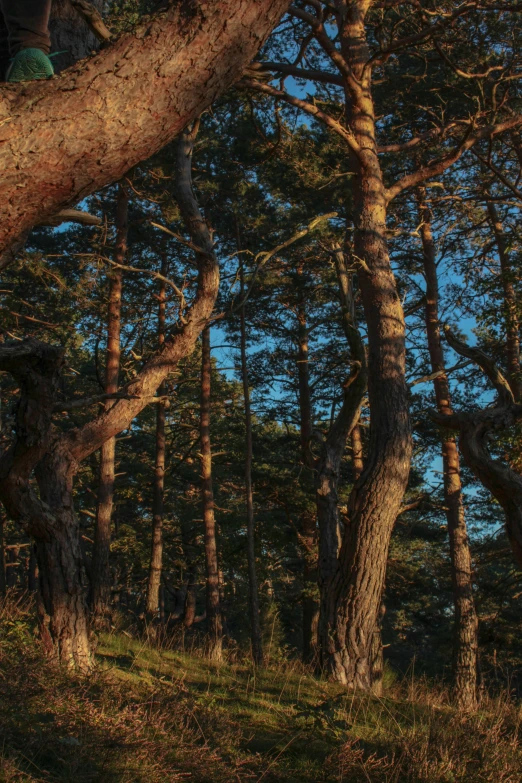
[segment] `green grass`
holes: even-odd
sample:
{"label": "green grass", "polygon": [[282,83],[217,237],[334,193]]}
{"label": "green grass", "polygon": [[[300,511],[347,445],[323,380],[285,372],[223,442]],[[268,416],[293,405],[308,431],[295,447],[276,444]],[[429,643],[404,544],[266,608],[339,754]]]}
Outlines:
{"label": "green grass", "polygon": [[184,654],[172,649],[158,649],[126,635],[103,635],[98,642],[96,671],[89,678],[73,677],[47,663],[40,652],[26,611],[6,606],[0,613],[0,781],[22,783],[53,782],[154,783],[186,780],[196,783],[222,783],[254,781],[264,783],[450,783],[454,781],[504,783],[519,783],[522,779],[522,750],[520,746],[520,708],[506,700],[489,700],[476,716],[460,715],[449,707],[444,693],[413,682],[392,684],[384,698],[348,694],[339,687],[315,678],[295,660],[257,672],[248,663],[209,664],[200,653]]}

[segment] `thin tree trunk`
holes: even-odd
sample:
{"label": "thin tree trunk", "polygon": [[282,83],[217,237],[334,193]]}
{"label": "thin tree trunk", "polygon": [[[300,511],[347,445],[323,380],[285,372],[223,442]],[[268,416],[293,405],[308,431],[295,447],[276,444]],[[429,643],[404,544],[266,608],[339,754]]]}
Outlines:
{"label": "thin tree trunk", "polygon": [[[444,482],[444,492],[450,547],[454,608],[454,649],[453,662],[455,699],[460,708],[470,710],[477,708],[479,662],[478,639],[478,622],[473,595],[472,561],[466,524],[462,493],[458,448],[454,437],[445,433],[442,442]],[[453,414],[441,340],[438,307],[439,299],[435,243],[432,235],[431,214],[425,200],[425,188],[420,188],[419,193],[419,206],[426,287],[425,319],[432,373],[441,373],[433,380],[438,412],[443,415],[449,416]]]}
{"label": "thin tree trunk", "polygon": [[0,595],[5,595],[7,587],[6,572],[5,543],[4,538],[4,532],[5,518],[3,513],[0,518]]}
{"label": "thin tree trunk", "polygon": [[188,569],[187,589],[185,598],[182,618],[182,622],[185,628],[191,628],[195,621],[196,615],[197,583],[197,567],[195,563],[191,562]]}
{"label": "thin tree trunk", "polygon": [[340,552],[337,571],[328,588],[328,644],[325,663],[333,678],[351,688],[372,689],[371,647],[382,600],[390,538],[408,480],[412,450],[405,369],[405,327],[402,309],[389,259],[386,237],[386,217],[387,199],[377,153],[374,109],[371,91],[370,55],[366,39],[365,20],[368,4],[355,2],[341,7],[341,50],[349,71],[346,81],[348,126],[358,146],[358,152],[351,154],[355,175],[353,179],[354,258],[359,260],[358,278],[368,331],[368,390],[371,415],[370,439],[365,470],[352,491],[348,506],[348,519]]}
{"label": "thin tree trunk", "polygon": [[[149,619],[157,618],[162,569],[163,539],[162,528],[163,522],[164,484],[166,444],[165,439],[165,424],[166,412],[164,403],[160,402],[157,406],[156,415],[156,433],[155,470],[154,479],[152,536],[146,611]],[[165,280],[161,280],[158,301],[158,343],[161,350],[165,340],[166,310],[166,285]],[[162,257],[161,273],[165,278],[168,270],[166,253]],[[164,381],[159,388],[158,395],[163,396],[166,391],[166,385]]]}
{"label": "thin tree trunk", "polygon": [[508,379],[516,402],[520,399],[520,342],[516,295],[513,283],[513,272],[510,262],[506,237],[504,233],[502,223],[498,215],[496,207],[492,201],[487,201],[487,208],[489,219],[495,238],[501,271],[501,280],[504,297],[503,305],[506,335],[506,344]]}
{"label": "thin tree trunk", "polygon": [[363,469],[363,447],[361,433],[361,427],[358,422],[353,429],[351,435],[352,461],[351,460],[352,470],[352,480],[354,484],[361,476]]}
{"label": "thin tree trunk", "polygon": [[31,544],[28,565],[28,591],[31,593],[35,593],[38,589],[38,568],[36,546],[33,544]]}
{"label": "thin tree trunk", "polygon": [[[100,453],[99,486],[91,573],[92,585],[92,612],[96,623],[102,625],[106,623],[110,610],[110,562],[111,524],[114,490],[116,438],[112,437],[103,443]],[[107,348],[105,378],[105,393],[114,394],[118,389],[120,362],[121,305],[123,279],[122,270],[115,267],[111,272],[109,283],[109,291],[107,333]],[[128,196],[124,187],[119,184],[116,211],[116,237],[114,257],[117,264],[124,264],[126,260],[128,227]],[[113,403],[108,401],[105,407],[109,410]]]}
{"label": "thin tree trunk", "polygon": [[211,362],[210,327],[206,326],[202,333],[201,397],[200,439],[201,467],[201,489],[203,508],[206,570],[206,605],[209,641],[209,656],[211,660],[218,661],[222,660],[222,638],[223,634],[220,601],[220,591],[213,490],[212,481],[212,462],[210,432],[211,389]]}
{"label": "thin tree trunk", "polygon": [[[253,451],[252,430],[252,421],[247,361],[245,308],[244,303],[240,309],[240,340],[241,366],[245,415],[245,444],[246,448],[245,463],[245,492],[247,516],[247,549],[249,584],[249,598],[251,625],[251,636],[253,660],[256,665],[262,665],[263,660],[262,636],[261,631],[255,549],[255,527],[252,476]],[[244,298],[244,272],[242,266],[240,275],[241,287],[241,302]]]}
{"label": "thin tree trunk", "polygon": [[[318,651],[319,605],[317,598],[317,548],[318,538],[316,514],[307,508],[302,515],[300,536],[303,552],[303,659],[307,663],[316,659]],[[297,315],[298,323],[297,341],[298,345],[297,363],[298,377],[301,457],[307,482],[312,488],[315,484],[314,475],[315,462],[311,449],[311,443],[313,435],[311,394],[310,389],[308,355],[308,332],[307,319],[303,293],[301,292]]]}

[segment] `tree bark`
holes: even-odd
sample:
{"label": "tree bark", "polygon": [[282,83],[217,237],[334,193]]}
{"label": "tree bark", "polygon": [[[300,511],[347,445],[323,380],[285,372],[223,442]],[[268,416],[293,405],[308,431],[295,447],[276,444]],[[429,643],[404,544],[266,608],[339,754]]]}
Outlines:
{"label": "tree bark", "polygon": [[[114,491],[116,438],[112,437],[103,443],[100,452],[99,483],[91,572],[92,612],[96,624],[103,625],[107,623],[110,610],[111,587],[110,582],[110,561],[111,525]],[[104,389],[106,394],[115,394],[118,389],[120,362],[121,304],[122,299],[123,277],[122,270],[115,267],[111,270],[109,281],[106,360]],[[123,186],[119,184],[116,211],[116,235],[114,259],[117,264],[125,264],[127,252],[128,220],[128,195]],[[110,408],[114,403],[109,400],[106,404],[106,409]]]}
{"label": "tree bark", "polygon": [[[53,59],[55,71],[59,72],[91,54],[99,45],[99,41],[92,33],[78,12],[68,0],[53,0],[49,28],[51,36],[52,52],[62,53]],[[89,0],[92,5],[99,11],[103,12],[108,4],[105,0]]]}
{"label": "tree bark", "polygon": [[0,166],[3,173],[3,188],[0,206],[0,255],[3,265],[9,263],[33,226],[105,186],[120,179],[131,167],[158,151],[240,77],[288,6],[288,0],[182,0],[141,25],[132,33],[124,35],[104,50],[53,80],[4,87],[0,100]]}
{"label": "tree bark", "polygon": [[351,434],[352,462],[352,480],[354,484],[358,481],[363,471],[363,447],[361,433],[361,427],[358,422],[354,427]]}
{"label": "tree bark", "polygon": [[[316,660],[318,652],[319,604],[316,597],[317,589],[317,552],[318,536],[316,515],[306,508],[301,518],[300,540],[303,552],[303,661],[308,662]],[[314,475],[315,463],[311,448],[313,433],[313,419],[309,375],[308,352],[308,329],[304,293],[300,290],[297,314],[297,345],[298,349],[297,360],[299,400],[301,458],[305,477],[305,483],[311,487],[315,485]],[[303,273],[298,270],[299,278]]]}
{"label": "tree bark", "polygon": [[355,2],[341,7],[340,26],[341,52],[346,66],[347,122],[359,149],[352,156],[355,175],[353,179],[354,258],[359,259],[360,269],[358,275],[368,332],[368,389],[371,414],[370,439],[366,466],[349,499],[348,517],[336,571],[328,589],[326,666],[333,678],[351,688],[371,689],[371,646],[382,598],[390,538],[407,483],[412,450],[405,371],[405,329],[403,313],[390,264],[386,239],[386,195],[377,155],[374,108],[371,91],[370,55],[366,39],[365,18],[369,3]]}
{"label": "tree bark", "polygon": [[212,479],[212,461],[210,435],[211,383],[211,366],[210,329],[207,325],[202,333],[201,397],[200,430],[201,476],[201,486],[204,526],[206,576],[206,604],[209,641],[209,656],[211,660],[219,662],[222,658],[222,638],[223,634],[220,601],[220,586],[218,562]]}
{"label": "tree bark", "polygon": [[[157,405],[156,414],[156,435],[154,485],[152,513],[153,518],[152,523],[151,555],[150,560],[146,605],[146,612],[149,620],[158,619],[159,593],[161,581],[163,552],[163,530],[164,481],[166,452],[165,429],[166,410],[164,403],[160,401]],[[166,283],[162,279],[158,299],[158,343],[160,351],[165,342],[166,312]],[[167,257],[165,253],[162,258],[161,273],[165,278],[168,271]],[[166,391],[165,381],[159,388],[158,393],[162,397]]]}
{"label": "tree bark", "polygon": [[[447,433],[442,440],[442,448],[444,483],[444,496],[450,548],[454,609],[454,640],[453,659],[454,695],[457,705],[464,710],[476,710],[478,699],[479,652],[478,647],[478,623],[473,594],[472,560],[466,524],[461,485],[459,455],[455,438]],[[433,382],[439,415],[449,416],[453,414],[440,333],[438,306],[439,298],[436,257],[436,248],[431,226],[431,214],[426,201],[425,188],[420,188],[418,201],[426,287],[425,320],[432,373],[438,373]]]}
{"label": "tree bark", "polygon": [[482,369],[497,392],[497,399],[494,405],[484,409],[445,415],[433,412],[429,415],[441,426],[459,431],[459,442],[460,450],[466,463],[476,476],[498,501],[505,514],[506,531],[511,545],[515,561],[522,567],[522,477],[509,466],[490,456],[488,449],[487,439],[491,432],[505,430],[516,425],[522,418],[522,404],[515,402],[511,386],[491,359],[482,351],[475,347],[471,347],[453,335],[449,327],[445,327],[445,336],[451,347],[459,354],[471,359]]}
{"label": "tree bark", "polygon": [[88,626],[86,600],[87,584],[80,544],[80,533],[79,522],[74,510],[73,491],[73,479],[77,466],[71,461],[69,453],[57,446],[37,465],[35,472],[41,499],[51,510],[57,523],[53,537],[49,540],[36,539],[36,544],[41,602],[39,602],[39,619],[43,642],[51,656],[70,668],[89,672],[92,662]]}
{"label": "tree bark", "polygon": [[[31,338],[17,343],[4,343],[0,348],[0,368],[14,376],[20,387],[20,398],[17,409],[14,442],[0,456],[0,496],[9,515],[36,541],[40,588],[39,617],[42,640],[49,655],[73,668],[88,670],[91,664],[85,597],[85,583],[80,550],[79,525],[74,510],[72,494],[72,478],[77,466],[52,424],[52,412],[60,386],[60,375],[64,362],[62,350]],[[34,472],[40,493],[35,492],[30,482]]]}
{"label": "tree bark", "polygon": [[[246,331],[245,303],[240,307],[240,341],[241,367],[245,416],[245,494],[247,517],[247,550],[249,585],[249,602],[251,625],[252,655],[255,665],[263,665],[263,652],[256,567],[255,544],[255,527],[252,478],[253,449],[252,430],[252,420],[247,360]],[[243,303],[245,294],[244,283],[244,271],[242,266],[240,273],[241,293],[241,300]]]}
{"label": "tree bark", "polygon": [[3,513],[0,517],[0,596],[5,596],[7,587],[6,572],[5,543],[4,538],[4,531],[5,519]]}
{"label": "tree bark", "polygon": [[501,270],[501,281],[504,298],[503,305],[506,335],[507,375],[516,402],[520,399],[520,349],[519,324],[516,295],[513,283],[513,272],[510,262],[505,233],[495,205],[492,201],[487,201],[487,208],[490,224],[494,234]]}
{"label": "tree bark", "polygon": [[333,254],[337,272],[343,329],[350,349],[350,372],[343,385],[343,404],[323,443],[320,455],[315,464],[316,499],[319,529],[319,558],[318,579],[320,591],[320,605],[319,636],[322,665],[325,665],[325,652],[328,648],[329,617],[328,594],[330,584],[336,572],[342,536],[338,505],[338,485],[342,459],[346,448],[347,440],[356,425],[359,418],[362,400],[366,390],[367,378],[365,348],[355,323],[353,300],[352,281],[348,272],[344,252],[340,245],[334,245]]}
{"label": "tree bark", "polygon": [[[212,463],[210,433],[211,381],[210,328],[207,323],[211,313],[209,309],[202,333],[200,429],[201,489],[205,534],[206,590],[206,603],[209,637],[209,655],[212,660],[219,661],[222,657],[222,640],[223,634],[219,586],[219,570],[218,566],[212,478]],[[200,121],[196,121],[191,129],[185,129],[177,141],[175,195],[185,224],[194,244],[200,249],[196,255],[201,265],[210,263],[218,275],[218,268],[212,237],[207,223],[199,208],[192,184],[192,153]]]}

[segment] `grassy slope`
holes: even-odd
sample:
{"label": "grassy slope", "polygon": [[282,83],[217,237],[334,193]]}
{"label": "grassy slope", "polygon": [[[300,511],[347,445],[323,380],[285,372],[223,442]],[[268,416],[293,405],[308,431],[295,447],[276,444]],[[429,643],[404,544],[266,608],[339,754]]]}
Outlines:
{"label": "grassy slope", "polygon": [[103,637],[98,648],[98,669],[90,679],[72,678],[48,665],[40,655],[27,620],[18,611],[0,611],[0,781],[49,781],[79,783],[154,783],[187,780],[196,783],[225,783],[251,781],[272,783],[447,783],[451,781],[513,783],[522,781],[522,754],[517,707],[498,702],[490,703],[476,717],[457,716],[434,691],[395,686],[386,698],[345,695],[339,688],[313,678],[296,663],[256,672],[246,665],[211,666],[201,657],[154,649],[124,635]]}

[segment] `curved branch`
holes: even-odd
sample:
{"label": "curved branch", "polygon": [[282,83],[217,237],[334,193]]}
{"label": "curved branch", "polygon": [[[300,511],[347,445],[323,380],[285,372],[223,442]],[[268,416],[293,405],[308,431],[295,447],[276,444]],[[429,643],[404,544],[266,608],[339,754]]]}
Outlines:
{"label": "curved branch", "polygon": [[132,166],[149,157],[166,144],[240,76],[288,6],[288,0],[183,0],[169,6],[167,10],[78,66],[48,81],[2,86],[0,96],[0,167],[2,171],[2,197],[0,201],[0,268],[11,261],[10,247],[17,242],[35,225],[104,186],[120,179]]}

